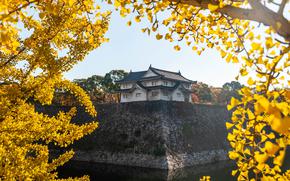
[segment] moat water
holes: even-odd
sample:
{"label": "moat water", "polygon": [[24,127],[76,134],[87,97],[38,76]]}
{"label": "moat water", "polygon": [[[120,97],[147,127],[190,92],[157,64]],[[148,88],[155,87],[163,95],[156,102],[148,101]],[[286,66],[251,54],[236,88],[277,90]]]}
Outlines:
{"label": "moat water", "polygon": [[[203,176],[210,176],[212,181],[231,181],[238,180],[231,175],[231,171],[235,169],[234,162],[230,161],[221,162],[191,167],[180,169],[173,171],[169,171],[157,169],[153,169],[136,167],[120,166],[119,165],[101,164],[82,162],[70,161],[62,167],[58,169],[60,179],[61,178],[78,177],[89,174],[91,181],[198,181]],[[282,173],[290,169],[290,147],[288,147],[284,162],[282,168]]]}
{"label": "moat water", "polygon": [[101,164],[82,162],[71,162],[67,164],[58,170],[60,178],[77,177],[84,175],[89,175],[92,181],[194,181],[198,180],[203,176],[210,176],[212,181],[226,181],[237,180],[231,176],[231,170],[234,169],[233,162],[226,162],[222,162],[205,165],[191,167],[180,169],[173,171],[168,171],[164,170],[135,167],[121,166],[117,165]]}

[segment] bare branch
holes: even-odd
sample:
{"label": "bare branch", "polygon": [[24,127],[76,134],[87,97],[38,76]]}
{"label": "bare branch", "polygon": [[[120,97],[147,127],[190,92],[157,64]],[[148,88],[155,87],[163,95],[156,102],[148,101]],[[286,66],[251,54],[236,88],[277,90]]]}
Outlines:
{"label": "bare branch", "polygon": [[[217,9],[216,12],[222,13],[227,15],[233,18],[236,18],[244,20],[249,20],[259,22],[264,24],[265,25],[273,27],[279,35],[283,37],[285,40],[290,41],[290,24],[287,19],[283,17],[283,15],[277,13],[269,9],[262,4],[257,0],[248,0],[248,1],[253,9],[248,9],[236,7],[229,5],[225,6],[222,8]],[[211,4],[216,4],[216,1],[212,0],[170,0],[172,1],[190,5],[203,8],[204,9],[208,9],[208,5]],[[235,2],[245,2],[242,0],[235,0]]]}
{"label": "bare branch", "polygon": [[283,12],[285,7],[287,3],[287,0],[282,0],[282,2],[278,11],[278,14],[283,15]]}

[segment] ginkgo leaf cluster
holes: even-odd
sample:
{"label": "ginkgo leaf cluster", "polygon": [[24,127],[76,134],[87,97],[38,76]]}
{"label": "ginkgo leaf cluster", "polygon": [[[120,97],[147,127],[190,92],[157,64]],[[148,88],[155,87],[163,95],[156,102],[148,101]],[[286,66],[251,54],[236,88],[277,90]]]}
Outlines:
{"label": "ginkgo leaf cluster", "polygon": [[[108,29],[110,12],[101,12],[92,0],[62,0],[46,1],[34,0],[30,1],[22,0],[8,0],[0,2],[0,103],[1,107],[0,114],[0,180],[53,180],[58,179],[56,170],[58,166],[62,165],[73,157],[73,150],[69,151],[52,160],[48,147],[49,143],[61,147],[67,147],[75,141],[90,133],[99,125],[95,122],[78,125],[71,122],[71,118],[75,115],[76,109],[71,109],[68,113],[60,112],[54,116],[49,116],[34,109],[36,104],[47,105],[51,104],[55,90],[66,90],[73,94],[92,116],[96,116],[96,111],[87,94],[78,86],[63,78],[62,74],[70,69],[91,51],[108,40],[104,35]],[[89,180],[86,175],[80,180]]]}
{"label": "ginkgo leaf cluster", "polygon": [[[183,41],[200,55],[206,48],[215,48],[227,63],[237,63],[240,67],[238,78],[246,80],[247,86],[240,90],[241,100],[233,99],[227,108],[233,112],[231,121],[225,125],[229,130],[228,139],[232,148],[228,156],[236,162],[238,169],[233,171],[233,175],[237,176],[238,180],[260,179],[265,180],[290,180],[290,170],[285,171],[281,169],[285,155],[286,149],[290,144],[289,140],[290,136],[290,114],[289,89],[290,83],[289,79],[290,71],[290,45],[289,41],[290,33],[290,23],[283,15],[286,11],[290,1],[283,0],[275,5],[279,7],[278,11],[272,10],[270,5],[273,1],[248,0],[210,1],[162,0],[158,1],[150,0],[116,0],[112,1],[107,0],[108,3],[112,3],[122,16],[134,13],[136,22],[144,21],[148,25],[141,30],[150,35],[155,33],[157,41],[163,39],[174,43]],[[175,44],[173,49],[180,51],[181,47]]]}

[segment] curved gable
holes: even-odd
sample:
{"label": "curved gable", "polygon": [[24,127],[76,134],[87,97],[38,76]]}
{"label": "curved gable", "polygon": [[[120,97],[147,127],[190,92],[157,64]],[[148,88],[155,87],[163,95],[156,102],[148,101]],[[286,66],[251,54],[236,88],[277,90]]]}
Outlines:
{"label": "curved gable", "polygon": [[145,74],[144,74],[142,78],[149,77],[151,77],[160,76],[154,72],[150,69],[149,68]]}

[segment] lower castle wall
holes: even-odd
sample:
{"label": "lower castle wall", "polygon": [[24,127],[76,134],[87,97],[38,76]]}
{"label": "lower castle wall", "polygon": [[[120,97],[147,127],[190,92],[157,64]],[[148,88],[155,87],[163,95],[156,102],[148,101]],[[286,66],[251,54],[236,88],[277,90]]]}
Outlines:
{"label": "lower castle wall", "polygon": [[[173,169],[202,164],[215,162],[227,159],[227,151],[229,146],[226,140],[227,131],[225,127],[225,121],[229,119],[229,114],[224,106],[200,105],[181,102],[155,101],[150,102],[136,102],[116,104],[95,104],[98,114],[97,118],[92,118],[85,112],[83,108],[78,108],[78,114],[73,118],[73,122],[79,124],[91,121],[96,119],[99,123],[99,127],[91,134],[78,141],[72,146],[76,152],[73,160],[92,162],[106,163],[164,169]],[[52,115],[56,114],[59,110],[68,111],[69,107],[50,106],[44,107],[37,106],[37,110]]]}

